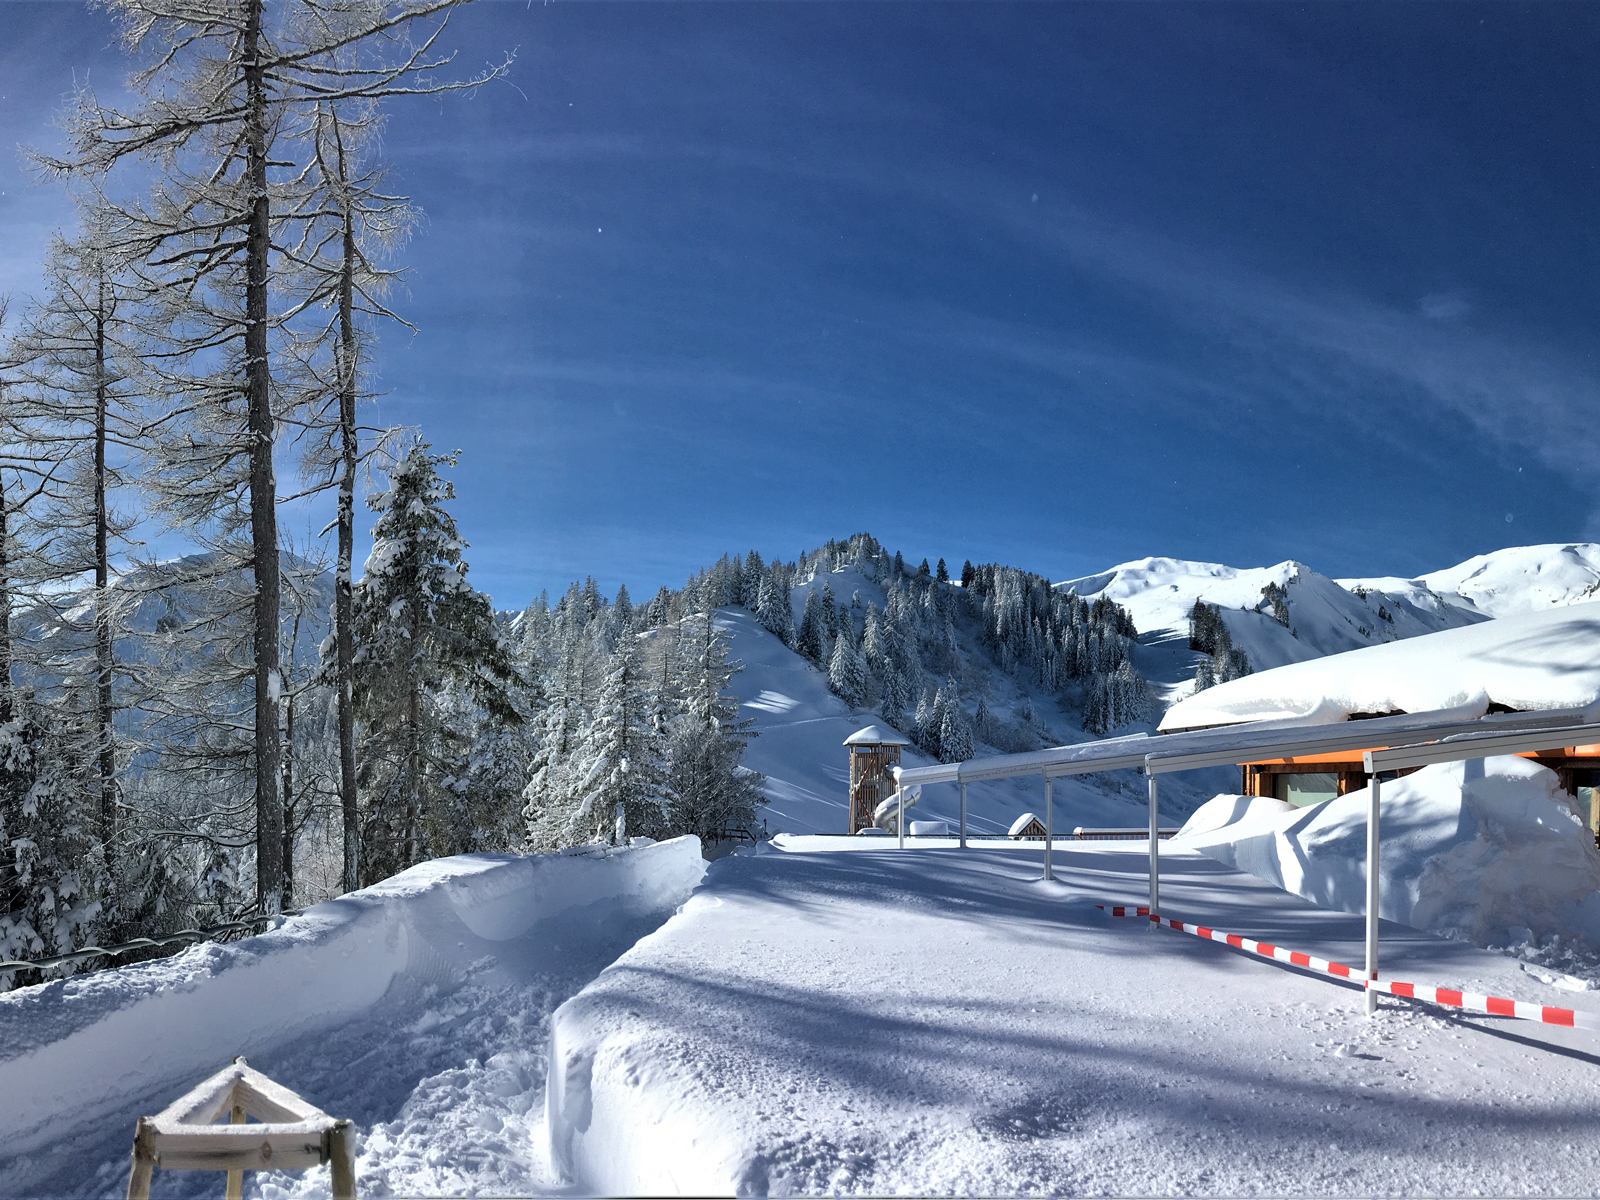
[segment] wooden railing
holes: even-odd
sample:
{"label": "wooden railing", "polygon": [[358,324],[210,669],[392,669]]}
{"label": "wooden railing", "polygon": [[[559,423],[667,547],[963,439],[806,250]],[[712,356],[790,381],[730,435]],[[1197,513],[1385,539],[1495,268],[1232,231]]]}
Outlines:
{"label": "wooden railing", "polygon": [[[356,1200],[351,1122],[333,1118],[249,1066],[243,1056],[203,1082],[155,1116],[137,1120],[127,1200],[148,1200],[154,1169],[227,1171],[226,1200],[241,1200],[243,1171],[270,1169],[295,1170],[330,1164],[333,1200]],[[230,1124],[215,1123],[226,1114]]]}

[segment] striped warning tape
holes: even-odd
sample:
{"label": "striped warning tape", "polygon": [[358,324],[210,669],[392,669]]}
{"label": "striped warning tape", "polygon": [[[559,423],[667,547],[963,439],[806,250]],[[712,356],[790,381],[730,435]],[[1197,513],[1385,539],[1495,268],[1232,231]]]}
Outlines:
{"label": "striped warning tape", "polygon": [[1159,925],[1206,939],[1223,943],[1265,957],[1360,982],[1367,988],[1390,994],[1491,1015],[1504,1016],[1558,1026],[1600,1030],[1600,1015],[1496,997],[1390,980],[1365,980],[1362,972],[1346,965],[1237,935],[1152,914],[1147,906],[1118,906],[1096,905],[1114,917],[1142,916]]}
{"label": "striped warning tape", "polygon": [[1512,1017],[1552,1025],[1600,1030],[1600,1015],[1502,998],[1395,981],[1369,981],[1367,985],[1372,990],[1487,1014]]}

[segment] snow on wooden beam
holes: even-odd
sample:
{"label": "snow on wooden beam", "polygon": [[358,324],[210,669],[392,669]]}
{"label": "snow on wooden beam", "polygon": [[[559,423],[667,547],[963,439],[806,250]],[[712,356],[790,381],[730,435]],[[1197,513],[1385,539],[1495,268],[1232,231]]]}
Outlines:
{"label": "snow on wooden beam", "polygon": [[[228,1171],[227,1195],[240,1195],[242,1170],[303,1169],[331,1162],[335,1200],[355,1200],[350,1122],[332,1117],[286,1088],[250,1067],[242,1057],[196,1086],[155,1116],[138,1118],[127,1200],[147,1200],[153,1169]],[[216,1124],[226,1115],[230,1124]]]}

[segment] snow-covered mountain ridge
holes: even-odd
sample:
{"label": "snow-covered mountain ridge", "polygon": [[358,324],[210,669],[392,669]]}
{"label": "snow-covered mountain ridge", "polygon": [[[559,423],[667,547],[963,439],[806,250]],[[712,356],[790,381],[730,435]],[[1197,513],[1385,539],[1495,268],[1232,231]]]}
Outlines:
{"label": "snow-covered mountain ridge", "polygon": [[[1105,595],[1130,611],[1141,634],[1140,670],[1162,688],[1169,703],[1188,695],[1198,655],[1188,649],[1188,618],[1197,599],[1218,608],[1235,645],[1245,650],[1252,668],[1258,671],[1506,616],[1568,605],[1600,595],[1600,543],[1569,543],[1507,548],[1411,579],[1384,577],[1332,579],[1294,560],[1256,569],[1159,557],[1143,558],[1055,585],[1091,600]],[[1276,611],[1268,590],[1283,589]]]}

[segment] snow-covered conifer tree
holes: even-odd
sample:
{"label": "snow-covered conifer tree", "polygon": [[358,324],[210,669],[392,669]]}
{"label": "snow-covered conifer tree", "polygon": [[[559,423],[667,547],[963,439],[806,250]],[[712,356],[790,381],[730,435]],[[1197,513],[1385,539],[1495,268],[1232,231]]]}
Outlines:
{"label": "snow-covered conifer tree", "polygon": [[666,738],[653,719],[653,702],[646,689],[643,661],[637,637],[621,639],[613,652],[591,727],[580,756],[584,767],[576,790],[581,797],[568,822],[565,836],[569,844],[600,840],[617,844],[632,836],[661,837],[667,830],[673,798],[667,781]]}
{"label": "snow-covered conifer tree", "polygon": [[786,572],[782,563],[775,560],[761,577],[756,604],[756,616],[762,626],[777,636],[787,645],[792,646],[795,640],[795,625]]}
{"label": "snow-covered conifer tree", "polygon": [[728,637],[716,624],[710,608],[694,619],[694,636],[684,640],[686,673],[682,713],[672,721],[668,742],[670,807],[669,830],[672,834],[691,833],[704,839],[731,828],[747,829],[753,824],[757,807],[762,803],[763,776],[740,765],[744,747],[753,734],[751,720],[738,720],[738,698],[726,693],[733,676],[744,668],[727,662]]}
{"label": "snow-covered conifer tree", "polygon": [[946,762],[959,762],[973,757],[973,742],[972,731],[960,701],[956,681],[951,677],[944,690],[945,698],[939,736],[940,758]]}
{"label": "snow-covered conifer tree", "polygon": [[824,618],[823,604],[816,588],[808,589],[794,649],[815,664],[820,665],[825,661],[825,642],[831,641],[832,632]]}
{"label": "snow-covered conifer tree", "polygon": [[[0,724],[0,843],[7,851],[0,875],[0,955],[12,959],[39,958],[80,948],[92,933],[100,906],[86,894],[84,871],[93,864],[92,815],[77,810],[78,791],[65,777],[71,771],[58,742],[62,714],[42,711],[25,692],[6,702],[10,716]],[[15,975],[0,977],[0,991],[18,982]]]}
{"label": "snow-covered conifer tree", "polygon": [[865,665],[848,631],[841,631],[835,641],[832,655],[829,662],[829,687],[853,709],[859,708],[863,702],[866,685]]}
{"label": "snow-covered conifer tree", "polygon": [[905,707],[908,702],[909,694],[904,677],[893,658],[886,661],[884,678],[883,697],[880,709],[885,721],[893,728],[904,730],[906,726],[906,714]]}
{"label": "snow-covered conifer tree", "polygon": [[460,749],[440,710],[439,695],[448,684],[458,688],[492,720],[515,725],[522,719],[512,690],[523,686],[497,629],[489,599],[467,584],[463,542],[442,503],[454,497],[453,487],[435,469],[454,457],[429,454],[427,444],[417,443],[390,473],[388,489],[369,497],[368,506],[380,514],[373,531],[374,545],[354,594],[356,640],[354,698],[362,729],[360,775],[364,793],[363,882],[373,882],[434,854],[448,851],[451,830],[460,826],[456,795],[445,784],[459,772]]}
{"label": "snow-covered conifer tree", "polygon": [[766,565],[757,551],[753,549],[747,553],[742,574],[742,596],[740,603],[754,613],[759,609],[760,588],[768,573]]}

